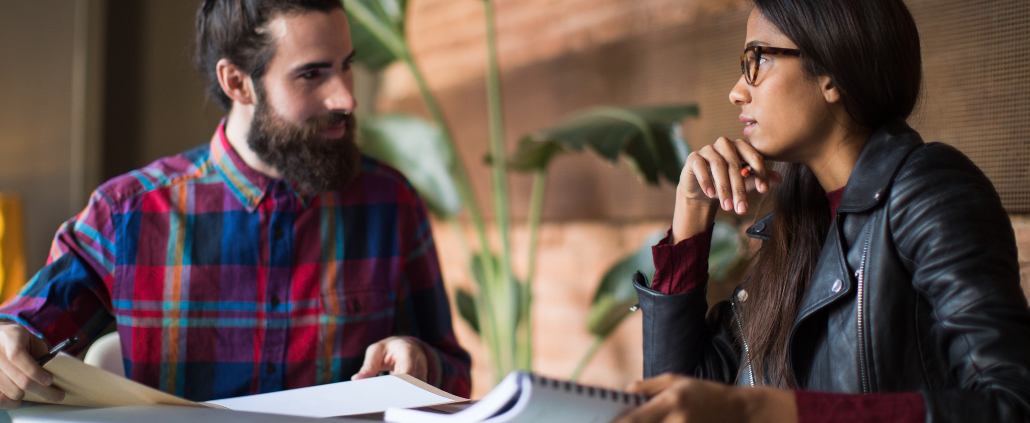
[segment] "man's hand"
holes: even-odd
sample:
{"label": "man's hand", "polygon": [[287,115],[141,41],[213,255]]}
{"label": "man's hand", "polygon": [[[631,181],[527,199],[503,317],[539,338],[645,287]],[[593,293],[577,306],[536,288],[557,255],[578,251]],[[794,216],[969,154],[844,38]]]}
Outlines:
{"label": "man's hand", "polygon": [[797,412],[793,391],[779,389],[738,387],[671,374],[664,374],[657,377],[634,383],[627,388],[627,392],[643,394],[650,398],[647,403],[617,419],[615,423],[666,422],[688,422],[693,423],[716,422],[797,422]]}
{"label": "man's hand", "polygon": [[428,363],[426,354],[421,345],[409,338],[394,336],[372,344],[367,348],[363,367],[352,377],[352,381],[373,377],[382,371],[387,371],[391,374],[408,374],[423,381],[427,379]]}
{"label": "man's hand", "polygon": [[14,409],[20,406],[27,391],[47,401],[58,402],[64,399],[64,392],[51,386],[53,379],[52,375],[36,363],[35,357],[40,357],[48,353],[46,342],[30,333],[27,329],[15,323],[3,322],[0,326],[0,409]]}

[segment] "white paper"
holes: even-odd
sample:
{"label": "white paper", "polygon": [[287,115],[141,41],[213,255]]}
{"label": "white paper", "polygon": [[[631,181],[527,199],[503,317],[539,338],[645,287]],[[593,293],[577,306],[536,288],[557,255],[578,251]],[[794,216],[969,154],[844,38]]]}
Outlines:
{"label": "white paper", "polygon": [[464,400],[431,387],[412,378],[389,375],[355,381],[351,381],[235,398],[216,400],[206,402],[234,410],[241,411],[311,417],[330,417],[383,412],[389,408],[413,408],[454,402]]}

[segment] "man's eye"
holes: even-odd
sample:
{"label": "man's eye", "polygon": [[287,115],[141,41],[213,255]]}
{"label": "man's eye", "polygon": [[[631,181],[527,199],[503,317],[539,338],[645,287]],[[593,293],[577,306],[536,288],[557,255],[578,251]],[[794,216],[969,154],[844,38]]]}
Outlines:
{"label": "man's eye", "polygon": [[312,70],[314,71],[310,71],[300,74],[299,77],[306,80],[310,80],[318,78],[321,74],[317,71]]}

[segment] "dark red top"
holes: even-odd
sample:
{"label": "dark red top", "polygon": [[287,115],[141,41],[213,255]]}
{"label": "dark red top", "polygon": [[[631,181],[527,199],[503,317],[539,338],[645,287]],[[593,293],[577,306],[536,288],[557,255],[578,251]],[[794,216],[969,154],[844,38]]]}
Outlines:
{"label": "dark red top", "polygon": [[[915,423],[925,421],[926,411],[922,396],[918,393],[843,394],[796,390],[795,394],[799,423],[874,423]],[[710,226],[705,232],[699,233],[674,245],[669,245],[672,238],[671,227],[665,238],[652,248],[653,258],[656,269],[652,283],[652,289],[667,295],[683,294],[703,284],[708,271],[708,264],[713,230]],[[841,188],[826,194],[830,207],[831,215],[835,215],[845,188]]]}

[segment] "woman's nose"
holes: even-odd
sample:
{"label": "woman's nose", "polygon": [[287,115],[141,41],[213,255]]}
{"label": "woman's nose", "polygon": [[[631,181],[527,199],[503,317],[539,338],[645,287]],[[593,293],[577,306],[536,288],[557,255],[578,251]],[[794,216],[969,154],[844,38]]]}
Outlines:
{"label": "woman's nose", "polygon": [[751,102],[751,86],[746,81],[743,75],[741,75],[736,84],[731,90],[729,94],[729,99],[734,105],[742,106]]}

